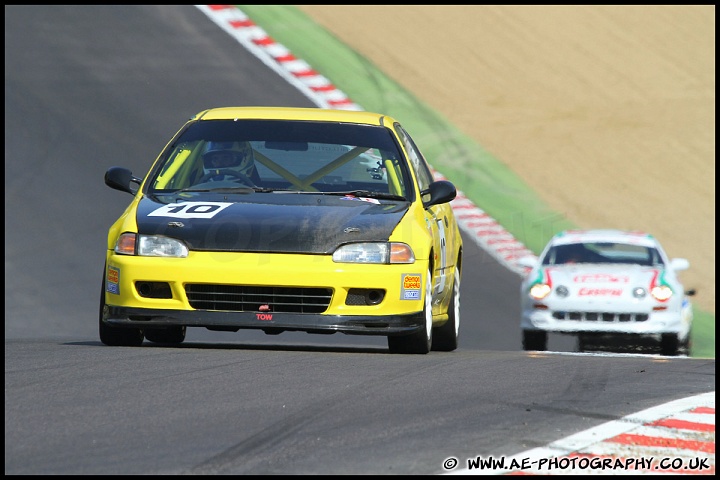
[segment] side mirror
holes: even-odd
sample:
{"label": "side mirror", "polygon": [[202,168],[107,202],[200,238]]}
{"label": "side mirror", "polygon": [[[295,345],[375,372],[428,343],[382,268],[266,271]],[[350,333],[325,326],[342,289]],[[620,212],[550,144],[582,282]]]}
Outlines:
{"label": "side mirror", "polygon": [[670,264],[671,268],[675,271],[679,271],[686,270],[688,269],[690,265],[688,260],[684,258],[675,258],[671,259]]}
{"label": "side mirror", "polygon": [[516,264],[521,267],[528,268],[526,269],[531,269],[535,267],[538,261],[538,258],[534,256],[529,255],[519,258],[516,262]]}
{"label": "side mirror", "polygon": [[133,176],[131,171],[129,169],[121,167],[111,167],[106,171],[104,178],[105,184],[111,188],[135,195],[137,189],[131,188],[131,183],[135,183],[139,186],[143,180]]}
{"label": "side mirror", "polygon": [[446,180],[439,180],[430,184],[428,188],[420,193],[422,196],[429,194],[430,198],[422,203],[426,209],[431,206],[450,202],[456,197],[457,193],[456,187],[450,182]]}

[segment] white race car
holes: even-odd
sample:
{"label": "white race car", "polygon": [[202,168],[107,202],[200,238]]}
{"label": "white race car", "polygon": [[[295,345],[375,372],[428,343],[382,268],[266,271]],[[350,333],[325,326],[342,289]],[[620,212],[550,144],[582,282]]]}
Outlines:
{"label": "white race car", "polygon": [[640,232],[613,230],[573,230],[559,233],[550,240],[539,257],[524,257],[517,262],[529,270],[522,283],[521,290],[523,349],[528,350],[547,350],[548,332],[578,335],[580,351],[586,350],[587,346],[608,339],[634,338],[659,342],[662,355],[676,355],[682,351],[687,352],[692,321],[692,306],[688,297],[694,294],[694,290],[686,291],[676,276],[676,272],[689,268],[689,261],[683,258],[669,259],[660,244],[653,236]]}

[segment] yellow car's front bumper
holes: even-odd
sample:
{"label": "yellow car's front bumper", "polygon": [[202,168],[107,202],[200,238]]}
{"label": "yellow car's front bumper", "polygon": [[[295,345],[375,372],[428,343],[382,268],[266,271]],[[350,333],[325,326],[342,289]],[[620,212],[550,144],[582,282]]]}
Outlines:
{"label": "yellow car's front bumper", "polygon": [[395,265],[334,263],[329,255],[209,252],[191,252],[188,258],[168,258],[125,256],[109,251],[104,283],[105,297],[103,320],[112,326],[197,326],[220,330],[261,329],[269,333],[285,330],[331,333],[338,332],[367,335],[411,334],[423,326],[424,286],[428,268],[427,261]]}

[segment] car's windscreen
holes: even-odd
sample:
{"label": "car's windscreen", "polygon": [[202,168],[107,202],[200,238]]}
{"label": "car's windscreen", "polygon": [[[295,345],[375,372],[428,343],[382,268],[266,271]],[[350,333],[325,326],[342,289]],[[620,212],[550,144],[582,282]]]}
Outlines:
{"label": "car's windscreen", "polygon": [[608,242],[586,242],[579,243],[556,245],[550,248],[542,260],[542,265],[556,265],[585,263],[606,264],[633,264],[647,266],[662,265],[663,261],[657,249],[642,245]]}
{"label": "car's windscreen", "polygon": [[164,153],[148,184],[148,193],[155,194],[193,190],[208,190],[256,187],[256,191],[345,192],[360,191],[368,195],[376,194],[412,200],[413,193],[407,166],[391,132],[385,127],[323,122],[263,120],[215,120],[192,123]]}

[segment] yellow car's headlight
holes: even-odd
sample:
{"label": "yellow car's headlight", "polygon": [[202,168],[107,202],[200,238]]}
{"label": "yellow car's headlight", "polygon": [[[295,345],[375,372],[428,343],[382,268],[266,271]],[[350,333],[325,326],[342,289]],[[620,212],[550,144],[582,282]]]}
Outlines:
{"label": "yellow car's headlight", "polygon": [[128,255],[166,257],[178,257],[183,258],[188,256],[188,248],[182,241],[168,237],[156,235],[146,235],[131,233],[124,233],[119,237],[114,250],[117,254]]}
{"label": "yellow car's headlight", "polygon": [[332,257],[334,262],[339,263],[360,263],[383,264],[410,264],[415,262],[415,258],[414,253],[409,245],[402,243],[368,242],[343,245],[334,252]]}

